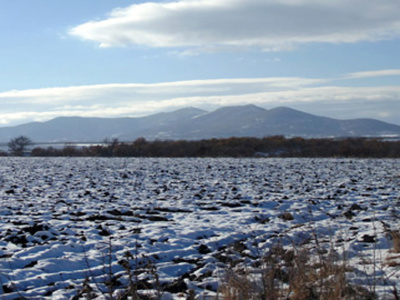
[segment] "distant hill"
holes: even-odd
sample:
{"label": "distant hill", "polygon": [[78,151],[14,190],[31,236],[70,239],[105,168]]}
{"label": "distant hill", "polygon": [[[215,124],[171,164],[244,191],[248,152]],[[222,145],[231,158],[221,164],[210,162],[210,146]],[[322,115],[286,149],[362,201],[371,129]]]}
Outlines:
{"label": "distant hill", "polygon": [[340,120],[313,115],[285,107],[280,107],[268,110],[253,105],[224,107],[210,112],[195,108],[186,108],[166,113],[160,113],[144,117],[134,118],[94,118],[72,117],[59,117],[46,122],[34,122],[12,127],[6,127],[0,128],[0,142],[5,143],[18,135],[26,135],[35,142],[98,142],[108,138],[117,138],[121,141],[131,141],[141,137],[151,140],[159,139],[164,140],[175,140],[182,139],[193,140],[214,138],[239,137],[262,137],[274,135],[283,135],[287,137],[292,137],[296,136],[308,138],[317,137],[356,137],[367,136],[371,137],[394,136],[400,137],[400,126],[371,119]]}

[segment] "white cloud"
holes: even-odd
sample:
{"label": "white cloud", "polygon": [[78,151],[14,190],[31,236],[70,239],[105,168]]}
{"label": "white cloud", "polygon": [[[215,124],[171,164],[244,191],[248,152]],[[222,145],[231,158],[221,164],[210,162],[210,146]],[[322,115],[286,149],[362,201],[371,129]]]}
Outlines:
{"label": "white cloud", "polygon": [[389,69],[387,70],[367,71],[363,72],[359,72],[351,73],[345,76],[345,77],[354,79],[361,78],[377,77],[388,76],[400,76],[400,69]]}
{"label": "white cloud", "polygon": [[0,97],[2,104],[15,102],[28,104],[32,103],[36,104],[57,105],[64,102],[83,102],[106,103],[112,99],[112,102],[125,101],[129,100],[133,101],[140,100],[158,100],[166,97],[175,96],[184,96],[196,94],[205,96],[231,93],[235,94],[246,93],[250,90],[256,92],[259,90],[277,90],[294,88],[321,83],[325,81],[321,79],[315,79],[291,77],[283,77],[279,78],[254,78],[232,79],[200,80],[142,84],[133,83],[129,84],[111,84],[65,87],[48,88],[28,90],[16,90],[0,93]]}
{"label": "white cloud", "polygon": [[[337,0],[333,1],[323,0],[270,0],[266,1],[254,0],[181,0],[173,2],[148,2],[114,10],[106,19],[87,22],[71,29],[70,34],[86,40],[95,41],[102,47],[121,47],[135,45],[140,46],[203,49],[207,51],[235,47],[255,47],[270,51],[276,51],[284,49],[291,49],[299,44],[320,42],[325,43],[350,43],[362,41],[372,41],[394,37],[400,35],[400,2],[392,0],[369,1],[361,0]],[[193,54],[197,50],[186,50],[187,53]]]}
{"label": "white cloud", "polygon": [[316,114],[339,118],[359,118],[363,117],[376,118],[386,121],[399,124],[400,98],[400,86],[362,87],[349,87],[327,86],[328,80],[303,78],[288,78],[263,78],[203,80],[157,83],[153,84],[115,84],[65,87],[29,90],[12,91],[0,93],[0,116],[3,126],[20,124],[32,121],[43,121],[60,116],[111,117],[142,116],[163,111],[169,111],[190,106],[206,109],[213,109],[221,106],[234,105],[253,104],[268,108],[280,106],[287,106]]}

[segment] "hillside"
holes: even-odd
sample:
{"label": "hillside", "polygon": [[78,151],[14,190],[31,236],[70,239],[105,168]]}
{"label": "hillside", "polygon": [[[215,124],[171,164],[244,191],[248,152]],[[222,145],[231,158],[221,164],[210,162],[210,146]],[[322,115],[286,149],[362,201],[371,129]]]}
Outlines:
{"label": "hillside", "polygon": [[12,127],[6,127],[0,128],[0,142],[5,143],[18,135],[26,135],[36,142],[90,142],[101,141],[106,138],[117,138],[124,141],[128,141],[143,137],[149,140],[159,139],[164,140],[177,140],[181,139],[192,140],[215,138],[240,137],[262,137],[274,135],[282,135],[288,137],[298,136],[306,138],[319,137],[354,137],[365,136],[378,137],[390,135],[395,136],[400,136],[400,126],[371,119],[340,120],[318,116],[285,107],[280,107],[268,110],[253,105],[224,107],[209,112],[195,108],[186,108],[171,112],[160,113],[144,117],[132,118],[101,118],[61,117],[45,122],[35,122]]}

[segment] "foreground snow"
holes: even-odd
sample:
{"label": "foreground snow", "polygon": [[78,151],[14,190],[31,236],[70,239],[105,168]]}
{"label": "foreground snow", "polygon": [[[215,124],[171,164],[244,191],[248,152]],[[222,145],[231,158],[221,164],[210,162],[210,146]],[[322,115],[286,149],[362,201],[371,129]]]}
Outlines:
{"label": "foreground snow", "polygon": [[[349,263],[357,269],[348,276],[353,281],[366,286],[371,284],[364,279],[374,278],[374,287],[381,298],[389,297],[393,285],[400,289],[399,269],[400,260],[391,250],[390,231],[399,229],[400,189],[400,160],[272,159],[181,159],[19,158],[2,158],[0,166],[0,275],[3,299],[26,297],[30,299],[67,299],[75,296],[88,283],[99,298],[105,297],[107,274],[117,275],[121,284],[127,281],[126,261],[142,271],[136,278],[142,282],[159,280],[162,299],[185,299],[189,289],[202,296],[215,296],[224,271],[235,261],[250,266],[274,245],[279,244],[289,248],[295,245],[307,245],[312,253],[317,236],[321,248],[334,249],[341,254],[345,253]],[[148,290],[147,294],[156,295],[158,291]]]}

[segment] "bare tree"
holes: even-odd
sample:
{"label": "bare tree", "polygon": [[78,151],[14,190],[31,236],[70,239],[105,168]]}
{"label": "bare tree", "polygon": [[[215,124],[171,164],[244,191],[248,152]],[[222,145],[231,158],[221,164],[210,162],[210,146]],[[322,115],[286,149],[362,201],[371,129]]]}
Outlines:
{"label": "bare tree", "polygon": [[26,151],[28,146],[32,145],[33,143],[31,139],[25,136],[21,135],[21,136],[11,139],[9,143],[8,144],[9,149],[13,156],[23,156]]}

